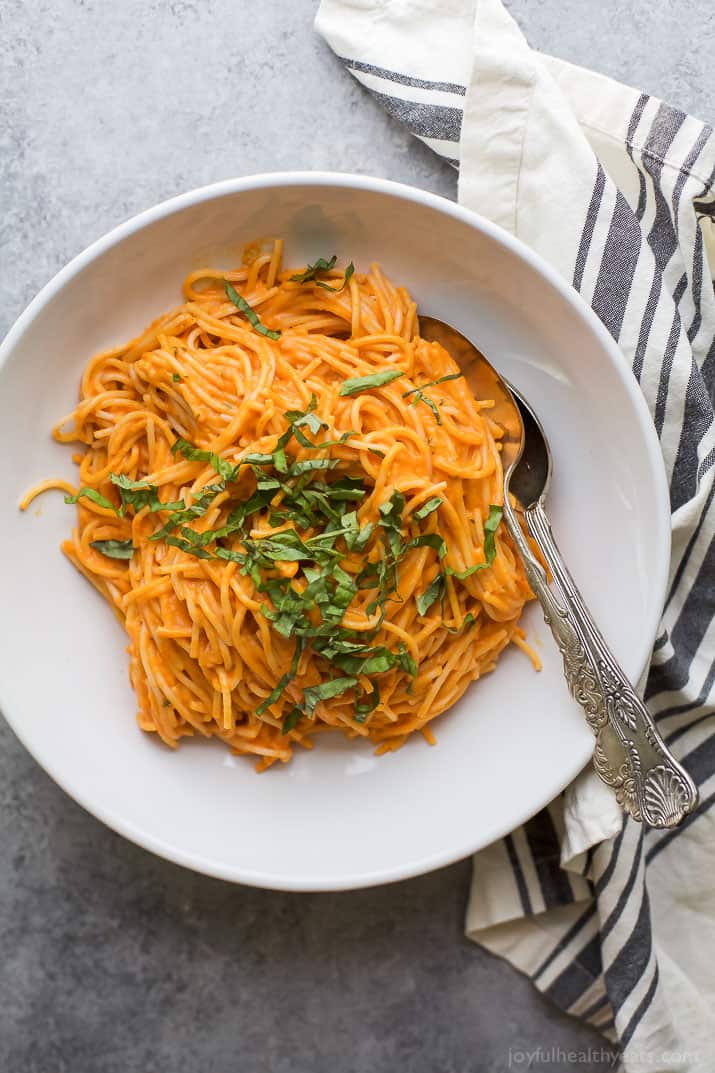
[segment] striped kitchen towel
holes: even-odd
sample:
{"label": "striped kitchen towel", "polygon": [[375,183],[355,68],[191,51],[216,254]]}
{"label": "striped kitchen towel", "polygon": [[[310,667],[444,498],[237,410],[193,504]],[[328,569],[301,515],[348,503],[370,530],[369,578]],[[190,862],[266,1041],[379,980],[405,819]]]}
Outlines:
{"label": "striped kitchen towel", "polygon": [[459,200],[513,232],[558,268],[590,304],[619,344],[647,400],[662,446],[671,494],[673,542],[669,592],[644,694],[664,736],[699,784],[701,804],[677,831],[646,830],[621,816],[589,770],[561,798],[509,837],[477,854],[466,928],[469,937],[508,959],[563,1009],[592,1023],[619,1044],[626,1073],[712,1073],[715,1068],[715,716],[715,504],[715,426],[713,408],[715,385],[715,136],[708,126],[645,94],[531,50],[498,0],[368,0],[322,0],[316,26],[347,67],[387,111],[459,170]]}

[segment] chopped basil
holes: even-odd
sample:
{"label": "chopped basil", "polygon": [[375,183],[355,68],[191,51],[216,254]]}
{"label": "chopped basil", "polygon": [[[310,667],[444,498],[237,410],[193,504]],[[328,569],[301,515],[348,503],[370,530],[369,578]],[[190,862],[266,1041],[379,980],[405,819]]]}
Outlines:
{"label": "chopped basil", "polygon": [[251,325],[257,332],[273,340],[278,340],[282,332],[269,329],[262,323],[258,315],[249,304],[233,287],[226,279],[224,283],[225,292],[230,301],[244,314]]}
{"label": "chopped basil", "polygon": [[295,728],[304,713],[300,707],[295,707],[288,712],[284,719],[281,732],[284,735],[288,733]]}
{"label": "chopped basil", "polygon": [[455,570],[449,566],[444,567],[446,575],[454,577],[460,580],[464,580],[472,575],[479,570],[486,569],[490,564],[486,562],[483,563],[475,564],[461,571]]}
{"label": "chopped basil", "polygon": [[170,511],[182,509],[185,505],[182,500],[164,503],[159,498],[158,487],[144,480],[135,481],[122,474],[110,473],[110,479],[114,485],[118,487],[122,504],[119,513],[124,514],[130,505],[136,513],[147,506],[152,513],[162,510]]}
{"label": "chopped basil", "polygon": [[405,504],[405,497],[401,492],[395,489],[390,498],[379,506],[380,523],[387,536],[389,546],[393,556],[397,557],[402,541],[402,531],[403,525],[402,521]]}
{"label": "chopped basil", "polygon": [[278,700],[296,674],[302,650],[302,643],[299,639],[296,643],[292,660],[289,670],[282,676],[274,689],[264,701],[259,706],[256,710],[256,715],[260,716],[273,704]]}
{"label": "chopped basil", "polygon": [[399,647],[397,657],[400,667],[407,673],[414,677],[418,674],[418,667],[414,658],[409,652],[403,641]]}
{"label": "chopped basil", "polygon": [[199,461],[209,463],[219,476],[228,482],[235,481],[241,466],[246,460],[242,459],[240,463],[235,466],[220,457],[217,453],[200,449],[195,447],[187,441],[179,437],[171,446],[170,451],[175,458],[179,454],[188,461]]}
{"label": "chopped basil", "polygon": [[372,681],[372,692],[368,694],[362,694],[362,698],[366,698],[364,702],[357,701],[355,705],[355,712],[354,717],[355,721],[362,724],[366,721],[368,715],[376,708],[380,701],[380,692],[378,682]]}
{"label": "chopped basil", "polygon": [[407,398],[412,395],[414,395],[410,405],[415,407],[418,402],[422,402],[429,407],[433,414],[437,424],[441,426],[442,422],[438,407],[435,401],[423,393],[425,388],[432,387],[442,383],[454,380],[461,377],[464,374],[460,373],[449,374],[432,381],[427,382],[403,393],[402,397]]}
{"label": "chopped basil", "polygon": [[455,577],[459,580],[463,580],[480,570],[488,568],[493,562],[496,554],[495,539],[495,533],[501,521],[503,510],[502,506],[491,505],[489,514],[484,524],[484,531],[485,535],[484,542],[485,562],[476,564],[461,571],[456,571],[447,565],[445,572],[449,575]]}
{"label": "chopped basil", "polygon": [[504,509],[500,506],[491,504],[488,517],[484,524],[484,530],[485,534],[484,545],[485,556],[488,564],[492,563],[495,557],[496,552],[495,541],[495,533],[501,521]]}
{"label": "chopped basil", "polygon": [[357,679],[353,677],[340,677],[331,679],[314,686],[304,688],[304,701],[307,713],[312,716],[318,703],[321,701],[333,698],[346,692],[357,685]]}
{"label": "chopped basil", "polygon": [[440,559],[444,558],[447,552],[446,544],[443,538],[437,533],[430,533],[421,535],[409,542],[407,548],[416,548],[424,546],[431,547],[437,551]]}
{"label": "chopped basil", "polygon": [[246,555],[240,552],[222,547],[217,547],[215,553],[216,557],[229,561],[238,562],[245,565],[246,559]]}
{"label": "chopped basil", "polygon": [[89,487],[83,487],[74,495],[65,495],[64,500],[65,504],[76,504],[82,497],[87,498],[96,504],[115,513],[119,513],[116,507],[107,499],[96,490]]}
{"label": "chopped basil", "polygon": [[321,458],[317,459],[307,459],[293,463],[288,471],[290,476],[297,476],[304,473],[314,471],[335,469],[339,464],[339,460],[331,458]]}
{"label": "chopped basil", "polygon": [[323,289],[337,293],[341,292],[347,286],[355,271],[354,265],[351,261],[346,268],[343,280],[339,287],[333,287],[316,279],[316,284]]}
{"label": "chopped basil", "polygon": [[339,391],[340,396],[353,396],[361,393],[365,391],[385,385],[404,375],[404,370],[385,370],[370,375],[349,379],[343,382]]}
{"label": "chopped basil", "polygon": [[465,617],[461,624],[457,627],[452,628],[444,626],[445,630],[450,634],[458,634],[464,630],[468,630],[473,626],[476,621],[476,618],[470,611]]}
{"label": "chopped basil", "polygon": [[346,268],[342,284],[338,287],[333,287],[317,278],[318,273],[330,271],[335,267],[338,255],[334,255],[328,260],[319,257],[314,264],[308,264],[305,271],[289,277],[289,281],[302,283],[315,282],[317,286],[330,291],[341,292],[349,282],[355,270],[352,261]]}
{"label": "chopped basil", "polygon": [[176,383],[177,383],[181,382],[182,378],[181,377],[178,373],[174,372],[172,375],[172,381]]}
{"label": "chopped basil", "polygon": [[308,263],[305,271],[301,273],[292,275],[289,279],[292,282],[306,283],[314,280],[318,272],[332,270],[337,261],[337,256],[335,253],[328,261],[323,258],[318,258],[314,264]]}
{"label": "chopped basil", "polygon": [[425,592],[418,596],[416,602],[419,616],[424,616],[427,611],[435,602],[443,597],[445,588],[445,579],[443,574],[438,573],[425,591]]}
{"label": "chopped basil", "polygon": [[442,383],[455,380],[462,377],[464,373],[458,372],[459,373],[449,374],[432,381],[427,382],[404,393],[402,397],[404,398],[408,397],[412,394],[421,391],[426,388],[435,386]]}
{"label": "chopped basil", "polygon": [[442,505],[443,501],[440,497],[432,497],[425,502],[418,510],[413,513],[413,518],[418,521],[423,520]]}
{"label": "chopped basil", "polygon": [[225,490],[224,481],[216,484],[205,486],[195,499],[191,507],[181,510],[177,510],[171,513],[169,518],[163,526],[148,538],[152,541],[157,541],[163,539],[181,525],[188,521],[205,514],[216,495]]}
{"label": "chopped basil", "polygon": [[314,412],[317,406],[317,399],[313,392],[307,411],[285,411],[284,416],[294,429],[306,425],[314,436],[323,428],[327,428],[327,424]]}
{"label": "chopped basil", "polygon": [[351,675],[363,674],[365,675],[383,673],[395,666],[398,656],[384,646],[362,650],[360,655],[336,653],[331,660],[342,670]]}
{"label": "chopped basil", "polygon": [[215,558],[211,553],[200,547],[195,546],[187,540],[180,537],[172,536],[166,536],[163,541],[168,545],[173,546],[186,553],[205,560]]}
{"label": "chopped basil", "polygon": [[429,407],[435,418],[437,425],[442,425],[441,418],[437,404],[429,397],[424,394],[421,390],[417,390],[411,403],[412,407],[416,406],[418,402],[422,402]]}
{"label": "chopped basil", "polygon": [[107,557],[116,559],[127,560],[131,559],[135,550],[131,539],[125,540],[119,540],[110,539],[106,540],[91,541],[91,546]]}

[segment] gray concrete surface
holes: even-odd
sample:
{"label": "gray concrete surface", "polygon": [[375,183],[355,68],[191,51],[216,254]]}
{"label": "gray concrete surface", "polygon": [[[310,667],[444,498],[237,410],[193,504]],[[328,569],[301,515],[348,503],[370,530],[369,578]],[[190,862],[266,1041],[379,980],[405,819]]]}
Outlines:
{"label": "gray concrete surface", "polygon": [[[461,930],[470,869],[466,862],[419,879],[369,892],[303,896],[255,891],[203,878],[154,858],[107,831],[56,788],[0,722],[0,1069],[5,1073],[342,1073],[491,1073],[527,1067],[517,1052],[554,1049],[550,1058],[532,1057],[532,1070],[595,1073],[612,1067],[596,1034],[562,1016],[506,966],[464,941]],[[351,170],[396,178],[453,196],[455,176],[383,114],[310,31],[315,0],[0,0],[0,331],[4,331],[36,290],[72,255],[125,217],[181,190],[235,174],[294,167]],[[609,72],[712,120],[715,113],[715,17],[709,0],[654,5],[650,0],[511,0],[510,6],[536,47]],[[576,1065],[558,1050],[581,1052]]]}

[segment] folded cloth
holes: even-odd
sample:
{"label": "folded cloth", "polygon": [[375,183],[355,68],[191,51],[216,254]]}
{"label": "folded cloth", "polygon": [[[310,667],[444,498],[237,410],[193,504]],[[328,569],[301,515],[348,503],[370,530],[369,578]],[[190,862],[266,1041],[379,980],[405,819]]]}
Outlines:
{"label": "folded cloth", "polygon": [[709,126],[645,94],[532,50],[498,0],[322,0],[315,26],[351,71],[396,119],[459,170],[459,200],[517,235],[553,264],[587,301],[619,344],[647,400],[661,444],[670,487],[673,541],[669,590],[644,694],[665,738],[700,786],[700,807],[675,831],[646,830],[621,814],[592,771],[585,771],[558,800],[505,839],[475,855],[466,935],[509,960],[563,1009],[591,1023],[619,1044],[626,1073],[711,1073],[715,1068],[715,883],[715,710],[715,504],[715,426],[712,401],[715,390],[715,137]]}

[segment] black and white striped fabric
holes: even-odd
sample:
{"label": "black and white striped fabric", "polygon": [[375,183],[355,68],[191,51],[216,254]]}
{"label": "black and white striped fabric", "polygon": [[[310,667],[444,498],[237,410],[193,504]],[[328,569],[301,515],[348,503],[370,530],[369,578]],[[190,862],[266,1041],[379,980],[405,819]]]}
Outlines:
{"label": "black and white striped fabric", "polygon": [[700,786],[699,809],[675,832],[646,831],[617,813],[589,771],[558,800],[509,837],[477,854],[467,922],[467,935],[512,962],[563,1009],[590,1022],[621,1046],[626,1073],[711,1073],[715,1068],[715,746],[715,425],[713,409],[715,390],[715,137],[710,127],[645,94],[532,51],[498,0],[345,0],[322,0],[316,26],[352,73],[388,111],[459,171],[459,200],[513,232],[553,263],[591,305],[621,347],[647,400],[662,446],[671,495],[673,544],[669,592],[645,690],[646,700],[664,735]]}

